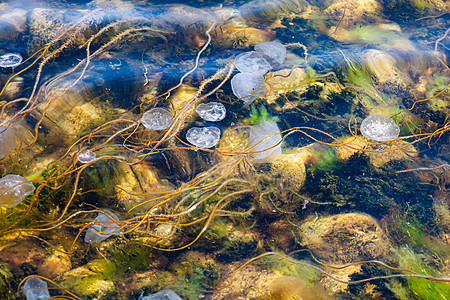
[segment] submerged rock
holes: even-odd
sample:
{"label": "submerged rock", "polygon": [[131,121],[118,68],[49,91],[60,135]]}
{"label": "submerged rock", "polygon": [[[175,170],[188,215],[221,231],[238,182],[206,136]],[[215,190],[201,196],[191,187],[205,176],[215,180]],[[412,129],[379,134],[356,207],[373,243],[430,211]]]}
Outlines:
{"label": "submerged rock", "polygon": [[272,162],[276,160],[280,157],[281,153],[281,143],[282,138],[279,129],[277,125],[274,121],[266,121],[263,117],[260,124],[253,126],[250,131],[249,140],[249,148],[253,147],[248,151],[256,153],[252,153],[253,158],[262,162]]}
{"label": "submerged rock", "polygon": [[22,287],[23,292],[24,291],[27,300],[43,300],[48,299],[51,297],[48,290],[47,286],[47,282],[37,277],[31,277],[27,279]]}
{"label": "submerged rock", "polygon": [[186,138],[188,142],[199,148],[211,148],[215,146],[219,142],[221,133],[220,129],[216,127],[193,127],[188,130],[186,134]]}
{"label": "submerged rock", "polygon": [[34,185],[25,178],[19,175],[9,174],[0,179],[0,206],[7,208],[16,206],[24,200],[26,196],[32,194],[35,190]]}
{"label": "submerged rock", "polygon": [[235,96],[243,101],[247,104],[251,103],[257,98],[264,95],[266,88],[263,76],[259,74],[243,73],[237,73],[231,80],[231,84],[232,90]]}
{"label": "submerged rock", "polygon": [[347,213],[315,219],[302,224],[300,229],[302,238],[301,244],[330,262],[341,263],[348,263],[368,259],[385,259],[389,252],[389,241],[375,219],[368,215],[359,213]]}
{"label": "submerged rock", "polygon": [[361,133],[366,137],[373,140],[383,142],[397,139],[399,137],[400,129],[398,125],[390,118],[379,114],[372,114],[363,120],[360,127]]}
{"label": "submerged rock", "polygon": [[203,103],[199,104],[195,110],[199,116],[203,119],[207,121],[213,122],[217,122],[222,120],[225,118],[226,114],[226,109],[224,105],[222,103],[218,102],[211,102],[207,103]]}

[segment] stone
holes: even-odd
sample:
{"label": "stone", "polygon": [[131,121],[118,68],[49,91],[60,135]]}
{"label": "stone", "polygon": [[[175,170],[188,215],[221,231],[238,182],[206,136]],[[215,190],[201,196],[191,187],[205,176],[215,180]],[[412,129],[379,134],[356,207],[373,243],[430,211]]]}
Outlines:
{"label": "stone", "polygon": [[48,299],[51,297],[48,290],[47,286],[47,282],[37,277],[29,277],[25,282],[22,287],[23,292],[24,291],[27,300],[41,300]]}
{"label": "stone", "polygon": [[221,133],[220,129],[216,127],[193,127],[188,130],[186,134],[186,138],[188,142],[199,148],[211,148],[215,146],[219,142]]}
{"label": "stone", "polygon": [[216,122],[220,121],[224,119],[226,115],[226,109],[225,107],[222,103],[218,102],[210,102],[208,103],[203,103],[199,104],[195,110],[200,117],[206,121],[215,122]]}
{"label": "stone", "polygon": [[259,53],[255,51],[249,51],[241,54],[235,57],[234,63],[236,67],[240,72],[244,73],[248,73],[264,75],[271,69],[271,66],[267,60]]}
{"label": "stone", "polygon": [[162,108],[154,108],[144,113],[141,119],[142,124],[148,129],[153,130],[159,130],[166,129],[171,125],[173,121],[173,117],[171,113],[166,109]]}
{"label": "stone", "polygon": [[266,88],[263,76],[259,74],[245,73],[237,73],[231,80],[232,90],[235,96],[243,101],[247,104],[252,103],[257,97],[265,95]]}
{"label": "stone", "polygon": [[0,179],[0,206],[7,208],[16,206],[24,200],[26,196],[32,194],[35,190],[34,185],[25,178],[19,175],[9,174]]}
{"label": "stone", "polygon": [[[89,243],[101,241],[105,240],[113,234],[117,234],[123,232],[123,229],[118,229],[120,226],[119,219],[115,214],[110,211],[106,209],[102,211],[105,213],[99,213],[97,217],[92,221],[97,224],[93,224],[87,228],[87,231],[84,240]],[[117,223],[113,222],[116,221]]]}
{"label": "stone", "polygon": [[278,42],[264,42],[258,44],[254,47],[257,52],[258,52],[269,62],[271,66],[279,65],[284,63],[286,54],[286,50],[285,46]]}
{"label": "stone", "polygon": [[390,118],[379,114],[372,114],[363,120],[360,127],[361,132],[364,136],[368,138],[376,141],[383,142],[397,139],[399,137],[400,129],[398,125]]}

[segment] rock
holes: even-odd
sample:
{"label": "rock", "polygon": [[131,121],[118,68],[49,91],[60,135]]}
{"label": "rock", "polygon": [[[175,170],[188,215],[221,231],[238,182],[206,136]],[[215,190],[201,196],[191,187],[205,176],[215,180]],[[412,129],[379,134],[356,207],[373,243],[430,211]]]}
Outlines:
{"label": "rock", "polygon": [[[72,264],[69,256],[63,252],[59,251],[54,251],[52,255],[45,257],[44,262],[38,266],[38,273],[48,278],[54,278],[61,275],[66,272],[72,269]],[[63,250],[63,248],[58,246],[59,250]]]}
{"label": "rock", "polygon": [[[372,145],[360,139],[355,139],[352,137],[342,138],[342,143],[346,145],[347,147],[344,146],[336,147],[336,152],[339,159],[345,160],[355,153],[359,151],[363,151],[369,158],[372,165],[377,168],[381,167],[385,165],[390,161],[399,160],[403,158],[416,157],[418,153],[414,146],[409,144],[405,141],[401,140],[397,140],[395,143],[396,145],[389,143],[382,144],[376,145]],[[396,149],[400,147],[409,154],[408,155],[402,151]]]}
{"label": "rock", "polygon": [[385,260],[389,252],[390,243],[375,219],[368,215],[359,213],[348,213],[325,217],[321,217],[308,222],[303,223],[300,228],[301,245],[309,249],[326,260],[326,263],[336,263],[338,264],[349,263],[361,260],[371,260],[378,259]]}
{"label": "rock", "polygon": [[0,39],[3,41],[12,41],[16,40],[19,34],[24,32],[27,28],[26,24],[27,18],[27,11],[23,9],[18,8],[10,10],[6,7],[0,7],[0,11],[3,13],[0,16]]}
{"label": "rock", "polygon": [[97,259],[89,262],[87,265],[73,269],[65,273],[56,279],[58,283],[79,295],[84,299],[104,299],[105,295],[107,295],[113,299],[118,299],[114,297],[117,293],[117,289],[112,279],[112,275],[116,270],[113,263],[104,259]]}
{"label": "rock", "polygon": [[291,187],[295,187],[296,190],[300,189],[303,185],[305,181],[306,177],[306,171],[305,164],[312,156],[311,152],[306,148],[291,149],[289,153],[285,154],[281,154],[277,160],[272,163],[272,176],[280,176],[284,177]]}

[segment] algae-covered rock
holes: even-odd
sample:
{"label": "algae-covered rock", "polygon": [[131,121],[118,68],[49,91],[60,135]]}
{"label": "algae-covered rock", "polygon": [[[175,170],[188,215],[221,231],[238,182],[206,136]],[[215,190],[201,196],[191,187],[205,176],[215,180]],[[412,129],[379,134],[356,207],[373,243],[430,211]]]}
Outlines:
{"label": "algae-covered rock", "polygon": [[106,299],[103,297],[114,297],[118,292],[113,280],[116,269],[113,262],[103,259],[90,261],[87,265],[70,270],[57,278],[57,282],[72,291],[86,299]]}
{"label": "algae-covered rock", "polygon": [[13,274],[11,273],[8,265],[4,263],[0,263],[0,299],[5,300],[15,299],[14,295],[14,291],[15,292],[11,286],[11,283],[13,279]]}
{"label": "algae-covered rock", "polygon": [[309,249],[324,258],[329,262],[342,263],[348,263],[363,260],[380,259],[385,260],[389,252],[390,243],[375,219],[368,215],[359,213],[349,213],[319,218],[302,224],[300,228],[301,241],[301,245]]}

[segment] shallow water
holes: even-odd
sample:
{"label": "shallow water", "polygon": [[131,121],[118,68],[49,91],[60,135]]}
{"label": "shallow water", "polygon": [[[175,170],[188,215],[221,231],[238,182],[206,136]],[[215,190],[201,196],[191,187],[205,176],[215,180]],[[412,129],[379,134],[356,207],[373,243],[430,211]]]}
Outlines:
{"label": "shallow water", "polygon": [[[14,174],[26,177],[37,189],[16,207],[0,207],[0,299],[25,299],[21,282],[30,276],[47,280],[51,296],[62,295],[76,299],[136,299],[169,288],[185,299],[447,299],[450,293],[449,278],[450,231],[449,197],[449,79],[450,17],[448,4],[442,1],[308,0],[246,1],[115,1],[98,0],[92,1],[11,1],[0,4],[0,55],[12,53],[23,57],[21,65],[0,67],[1,147],[0,175]],[[253,101],[235,97],[230,82],[238,72],[233,64],[235,56],[254,50],[257,43],[277,41],[287,47],[286,61],[274,65],[264,76],[266,91]],[[401,128],[399,138],[380,142],[361,134],[360,125],[366,117],[376,113],[390,118]],[[203,149],[191,144],[185,134],[193,127],[215,127],[221,131],[219,144]],[[163,129],[148,129],[140,122],[143,115],[155,106],[171,112],[174,121]],[[226,117],[217,122],[205,121],[195,111],[198,103],[221,102],[226,108]],[[84,241],[90,226],[118,228],[106,240],[89,243]],[[254,144],[260,120],[273,121],[279,129],[269,134],[261,133],[260,144]],[[106,209],[119,217],[102,223],[91,222]],[[261,153],[277,153],[263,159]]]}

